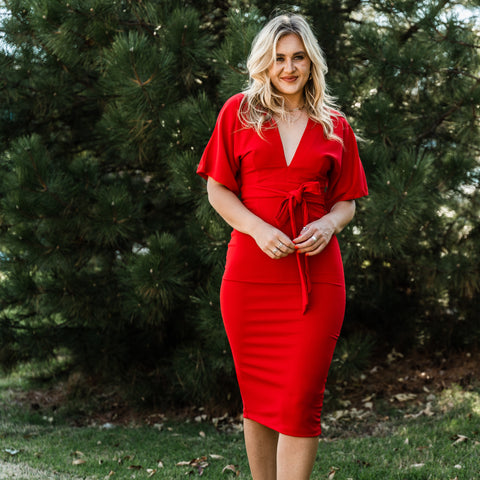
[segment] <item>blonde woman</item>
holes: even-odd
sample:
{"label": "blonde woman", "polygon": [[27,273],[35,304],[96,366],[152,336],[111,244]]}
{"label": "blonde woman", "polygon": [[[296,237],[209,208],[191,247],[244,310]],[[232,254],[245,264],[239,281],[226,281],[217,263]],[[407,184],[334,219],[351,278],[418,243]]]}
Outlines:
{"label": "blonde woman", "polygon": [[345,118],[335,110],[325,84],[326,65],[321,51],[307,22],[300,15],[282,15],[271,20],[260,32],[254,41],[247,65],[251,83],[247,90],[230,98],[221,110],[213,133],[200,162],[198,173],[207,180],[208,198],[213,207],[233,229],[220,294],[222,315],[233,355],[244,408],[244,427],[247,455],[254,480],[302,480],[310,478],[321,432],[320,417],[327,374],[343,320],[345,305],[344,273],[336,235],[353,219],[356,199],[367,194],[366,178],[359,158],[355,137]]}

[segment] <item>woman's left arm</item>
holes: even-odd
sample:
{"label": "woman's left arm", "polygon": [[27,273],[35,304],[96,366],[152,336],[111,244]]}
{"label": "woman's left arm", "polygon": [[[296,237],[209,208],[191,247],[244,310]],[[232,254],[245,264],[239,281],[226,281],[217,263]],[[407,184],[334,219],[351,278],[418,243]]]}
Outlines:
{"label": "woman's left arm", "polygon": [[292,241],[296,244],[296,248],[300,253],[304,253],[310,256],[315,255],[323,251],[330,241],[333,235],[340,233],[353,218],[355,213],[355,200],[340,201],[333,205],[329,213],[303,227],[299,236]]}

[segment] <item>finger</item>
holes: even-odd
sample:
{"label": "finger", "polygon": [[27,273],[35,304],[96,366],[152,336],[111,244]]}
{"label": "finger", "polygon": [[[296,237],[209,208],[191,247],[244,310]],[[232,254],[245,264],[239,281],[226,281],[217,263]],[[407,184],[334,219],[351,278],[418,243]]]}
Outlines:
{"label": "finger", "polygon": [[303,233],[293,240],[294,244],[298,245],[302,243],[306,243],[307,242],[313,238],[313,242],[317,241],[319,237],[320,236],[314,232],[316,231],[310,230],[312,231],[309,230]]}
{"label": "finger", "polygon": [[277,240],[276,247],[279,250],[284,253],[292,253],[295,249],[295,244],[287,237],[285,238],[281,238]]}
{"label": "finger", "polygon": [[279,237],[279,241],[283,243],[287,248],[294,248],[295,245],[291,239],[286,235],[281,235],[283,236]]}
{"label": "finger", "polygon": [[303,233],[297,237],[293,240],[293,243],[297,245],[300,243],[302,243],[309,239],[311,235],[310,233]]}
{"label": "finger", "polygon": [[273,247],[271,250],[272,258],[281,258],[289,254],[287,253],[289,252],[285,252],[281,250],[281,249],[277,247]]}
{"label": "finger", "polygon": [[[291,252],[287,250],[285,251],[280,250],[280,249],[275,247],[272,251],[272,258],[277,259],[279,259],[285,257],[291,253]],[[285,245],[283,248],[286,249]]]}
{"label": "finger", "polygon": [[299,253],[311,254],[315,254],[315,255],[319,253],[325,249],[329,242],[329,240],[324,238],[325,237],[322,237],[314,243],[311,243],[311,240],[306,242],[305,241],[306,245],[302,249],[298,249]]}
{"label": "finger", "polygon": [[307,256],[313,256],[318,254],[322,252],[325,248],[327,244],[326,243],[322,243],[316,248],[312,251],[309,251],[304,254]]}
{"label": "finger", "polygon": [[299,235],[292,241],[296,244],[301,243],[309,239],[313,233],[313,232],[310,231],[309,226],[304,226],[306,227],[303,227]]}
{"label": "finger", "polygon": [[302,250],[306,249],[310,249],[319,242],[319,239],[314,233],[307,238],[299,243],[296,244],[297,249]]}
{"label": "finger", "polygon": [[292,253],[295,249],[294,246],[285,245],[284,243],[280,242],[277,243],[276,247],[280,252],[284,254],[288,254]]}

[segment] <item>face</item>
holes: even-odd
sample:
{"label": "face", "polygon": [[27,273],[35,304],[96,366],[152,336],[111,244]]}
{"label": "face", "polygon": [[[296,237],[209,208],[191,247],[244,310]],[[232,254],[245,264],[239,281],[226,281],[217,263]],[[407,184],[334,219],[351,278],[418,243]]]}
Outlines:
{"label": "face", "polygon": [[301,106],[303,102],[303,93],[304,87],[308,80],[310,73],[311,61],[307,55],[306,50],[302,41],[296,34],[289,34],[280,38],[277,43],[277,52],[273,64],[269,67],[268,72],[271,82],[277,92],[284,96],[288,106],[295,108]]}

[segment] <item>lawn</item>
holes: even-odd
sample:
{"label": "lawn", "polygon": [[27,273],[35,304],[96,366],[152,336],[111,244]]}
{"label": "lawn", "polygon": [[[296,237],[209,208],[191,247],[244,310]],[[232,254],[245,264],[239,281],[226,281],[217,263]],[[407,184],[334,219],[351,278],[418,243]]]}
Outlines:
{"label": "lawn", "polygon": [[[0,479],[168,479],[201,478],[220,479],[237,478],[250,479],[239,423],[214,420],[205,415],[189,418],[169,418],[161,414],[152,415],[129,425],[91,422],[75,427],[71,417],[62,409],[52,411],[17,402],[19,394],[26,387],[19,378],[11,377],[0,380]],[[478,480],[480,476],[480,387],[451,387],[423,397],[406,395],[382,399],[364,399],[363,405],[327,411],[324,415],[324,433],[321,439],[313,479],[356,480],[377,479],[420,480]]]}

